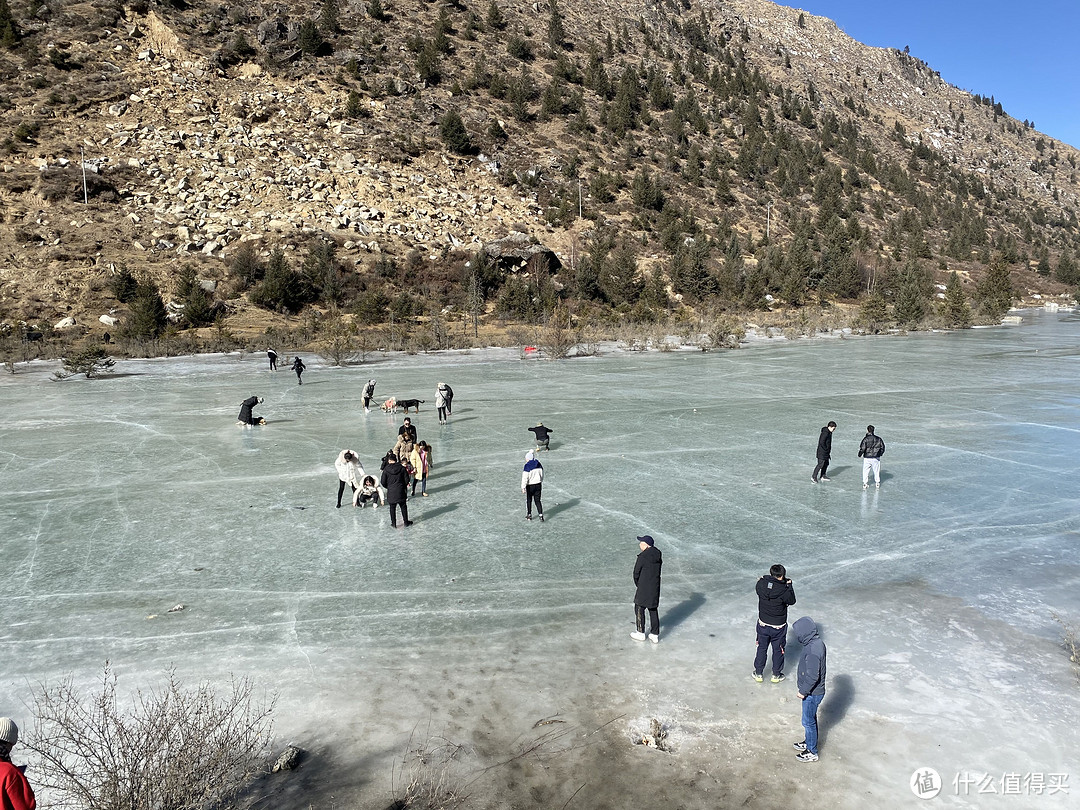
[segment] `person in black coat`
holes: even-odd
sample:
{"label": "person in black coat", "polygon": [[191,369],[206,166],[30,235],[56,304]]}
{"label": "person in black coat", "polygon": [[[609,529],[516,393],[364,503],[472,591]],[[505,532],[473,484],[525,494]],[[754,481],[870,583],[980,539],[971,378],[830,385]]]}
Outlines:
{"label": "person in black coat", "polygon": [[762,682],[769,646],[773,648],[772,683],[779,683],[785,679],[783,670],[786,641],[787,619],[787,608],[797,602],[791,579],[786,577],[786,568],[779,563],[770,567],[769,573],[760,577],[755,585],[759,603],[759,615],[756,627],[756,654],[752,676],[755,681]]}
{"label": "person in black coat", "polygon": [[254,417],[252,411],[255,406],[263,402],[263,397],[252,396],[242,402],[240,411],[238,417],[238,422],[245,425],[250,425],[263,424],[264,420],[260,417]]}
{"label": "person in black coat", "polygon": [[408,519],[407,501],[407,487],[409,476],[394,454],[390,453],[387,457],[387,464],[381,474],[381,485],[386,492],[386,502],[390,505],[391,526],[397,528],[397,510],[400,506],[404,526],[411,526],[413,522]]}
{"label": "person in black coat", "polygon": [[816,455],[817,460],[817,464],[812,475],[812,480],[815,484],[819,481],[830,481],[826,474],[831,455],[832,435],[837,426],[834,421],[830,421],[827,426],[823,427],[820,432]]}
{"label": "person in black coat", "polygon": [[374,390],[376,386],[376,379],[369,379],[363,391],[363,406],[365,413],[369,412],[369,408],[370,402],[374,394]]}
{"label": "person in black coat", "polygon": [[417,429],[411,422],[410,417],[404,417],[402,426],[399,427],[398,434],[399,437],[406,434],[410,437],[413,444],[417,443]]}
{"label": "person in black coat", "polygon": [[445,391],[445,399],[447,415],[452,414],[452,402],[454,395],[453,389],[449,385],[444,383]]}
{"label": "person in black coat", "polygon": [[[653,537],[647,535],[638,537],[640,552],[637,558],[633,574],[634,581],[637,587],[635,597],[636,632],[630,634],[634,640],[643,641],[648,637],[651,642],[659,643],[659,629],[658,606],[660,594],[662,557],[661,552],[655,548]],[[650,629],[647,637],[645,633],[645,610],[649,611]]]}
{"label": "person in black coat", "polygon": [[291,366],[291,368],[296,374],[298,381],[298,385],[302,385],[302,374],[307,368],[300,357],[296,356]]}
{"label": "person in black coat", "polygon": [[549,439],[550,435],[553,431],[545,426],[541,421],[537,426],[528,428],[529,431],[534,433],[537,445],[536,450],[538,451],[542,449],[546,450],[550,450],[549,443]]}

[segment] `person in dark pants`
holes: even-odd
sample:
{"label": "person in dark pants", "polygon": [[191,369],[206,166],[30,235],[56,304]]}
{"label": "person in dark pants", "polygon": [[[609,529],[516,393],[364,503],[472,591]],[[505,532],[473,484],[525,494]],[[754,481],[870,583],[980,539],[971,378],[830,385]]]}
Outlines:
{"label": "person in dark pants", "polygon": [[364,389],[363,396],[363,406],[365,413],[369,412],[369,405],[374,393],[374,391],[376,384],[376,380],[372,379],[369,379]]}
{"label": "person in dark pants", "polygon": [[535,459],[535,451],[527,451],[525,458],[525,463],[522,474],[521,489],[526,496],[526,503],[527,509],[526,520],[532,520],[532,508],[534,501],[540,521],[544,521],[543,509],[541,500],[544,471],[539,461]]}
{"label": "person in dark pants", "polygon": [[[633,576],[636,587],[635,600],[636,631],[629,634],[635,641],[643,641],[647,638],[653,643],[659,643],[659,629],[658,606],[660,594],[662,558],[661,552],[655,547],[653,538],[648,535],[637,537],[640,549],[634,569]],[[645,610],[649,611],[649,636],[645,634]]]}
{"label": "person in dark pants", "polygon": [[826,668],[826,648],[818,633],[817,625],[810,617],[804,616],[793,623],[793,630],[797,639],[803,647],[798,667],[798,691],[797,696],[802,702],[802,722],[805,732],[805,740],[792,744],[799,753],[796,758],[804,762],[813,762],[818,760],[818,737],[817,710],[825,694]]}
{"label": "person in dark pants", "polygon": [[390,506],[391,526],[397,528],[397,511],[400,506],[403,523],[405,527],[411,526],[413,522],[408,519],[407,498],[407,487],[409,476],[394,454],[390,453],[387,457],[387,464],[382,473],[380,482],[386,493],[386,501]]}
{"label": "person in dark pants", "polygon": [[832,434],[837,426],[834,421],[830,421],[827,426],[823,427],[820,432],[816,455],[817,461],[811,480],[815,483],[819,481],[830,481],[826,474],[831,456]]}
{"label": "person in dark pants", "polygon": [[290,369],[295,372],[298,380],[298,385],[302,385],[302,374],[307,368],[300,357],[296,355]]}
{"label": "person in dark pants", "polygon": [[447,394],[448,388],[445,383],[439,382],[437,386],[435,401],[440,424],[446,424],[448,412],[448,396]]}
{"label": "person in dark pants", "polygon": [[350,486],[351,493],[355,493],[364,477],[364,470],[353,450],[346,449],[341,452],[335,462],[335,467],[339,477],[336,508],[341,508],[341,501],[346,485]]}
{"label": "person in dark pants", "polygon": [[272,349],[268,348],[267,353],[269,361],[269,371],[277,371],[277,360],[278,356],[276,352]]}
{"label": "person in dark pants", "polygon": [[529,431],[534,433],[537,445],[536,450],[538,451],[542,449],[546,450],[550,450],[549,443],[549,436],[553,431],[544,426],[540,421],[537,426],[529,428]]}
{"label": "person in dark pants", "polygon": [[252,411],[255,406],[263,402],[263,397],[252,396],[242,402],[240,411],[238,417],[238,422],[245,425],[252,425],[263,424],[264,420],[260,417],[254,417]]}
{"label": "person in dark pants", "polygon": [[786,578],[786,568],[779,563],[770,567],[769,573],[759,578],[756,587],[759,604],[759,615],[756,627],[757,637],[756,644],[757,648],[752,676],[756,682],[762,683],[769,646],[772,646],[773,655],[771,683],[778,683],[785,679],[783,671],[787,624],[787,607],[796,603],[795,593],[790,579]]}
{"label": "person in dark pants", "polygon": [[443,383],[445,390],[446,410],[448,415],[452,414],[452,402],[454,395],[453,389],[447,384]]}

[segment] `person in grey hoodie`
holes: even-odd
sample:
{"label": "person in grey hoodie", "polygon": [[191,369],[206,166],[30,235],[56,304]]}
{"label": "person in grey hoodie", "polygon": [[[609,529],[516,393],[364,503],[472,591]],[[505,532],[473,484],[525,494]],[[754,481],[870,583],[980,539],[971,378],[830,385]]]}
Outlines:
{"label": "person in grey hoodie", "polygon": [[804,616],[794,622],[793,627],[794,634],[802,646],[797,679],[798,697],[802,702],[802,724],[805,730],[805,740],[793,744],[798,752],[797,759],[804,762],[813,762],[818,760],[818,737],[817,710],[825,694],[826,668],[826,648],[818,633],[817,624],[808,616]]}

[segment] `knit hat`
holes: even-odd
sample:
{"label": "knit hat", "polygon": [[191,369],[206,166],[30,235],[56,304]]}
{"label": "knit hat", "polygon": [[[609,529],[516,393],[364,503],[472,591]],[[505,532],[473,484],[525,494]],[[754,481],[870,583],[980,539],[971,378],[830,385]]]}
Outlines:
{"label": "knit hat", "polygon": [[19,730],[14,721],[6,717],[0,718],[0,742],[5,742],[14,745],[17,743]]}
{"label": "knit hat", "polygon": [[648,535],[637,537],[637,540],[651,547],[654,546],[654,539]]}

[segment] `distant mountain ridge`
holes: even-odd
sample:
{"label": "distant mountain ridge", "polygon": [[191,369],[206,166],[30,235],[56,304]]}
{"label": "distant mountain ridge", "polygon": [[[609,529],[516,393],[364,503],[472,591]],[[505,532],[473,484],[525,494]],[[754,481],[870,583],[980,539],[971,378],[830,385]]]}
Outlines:
{"label": "distant mountain ridge", "polygon": [[[417,0],[229,5],[138,2],[125,7],[97,2],[12,7],[19,39],[0,53],[5,154],[1,155],[0,320],[48,324],[67,316],[96,334],[98,314],[127,315],[111,289],[121,266],[156,284],[183,326],[184,264],[211,293],[216,312],[241,329],[274,325],[273,310],[329,307],[355,313],[362,323],[479,308],[479,317],[544,322],[556,305],[649,321],[691,307],[699,313],[785,307],[879,295],[895,323],[905,283],[918,271],[927,318],[935,312],[929,279],[942,283],[956,269],[968,299],[978,304],[978,286],[995,260],[1009,267],[1017,294],[1064,294],[1072,289],[1079,241],[1077,151],[1009,117],[1000,105],[950,86],[930,66],[901,51],[860,45],[826,19],[761,0],[711,2],[421,3]],[[523,231],[558,257],[545,267],[507,264],[469,282],[468,256],[495,239]],[[303,295],[287,301],[258,290],[271,254],[277,247],[303,283]],[[234,265],[244,243],[254,266],[247,274]],[[78,161],[83,152],[91,169],[85,188]]]}

